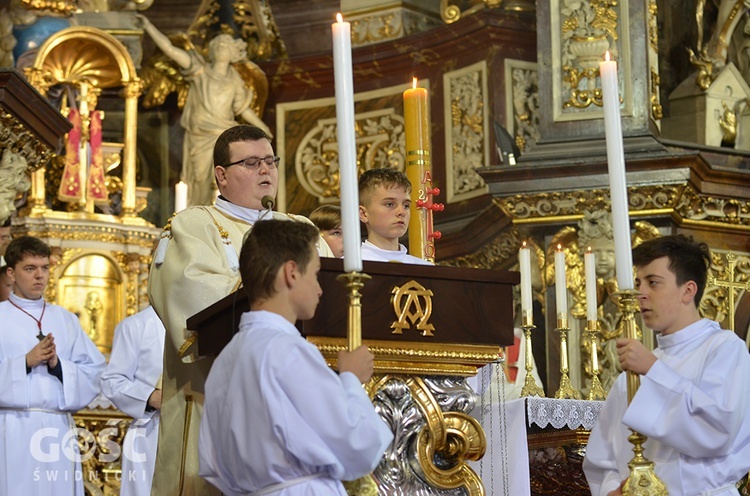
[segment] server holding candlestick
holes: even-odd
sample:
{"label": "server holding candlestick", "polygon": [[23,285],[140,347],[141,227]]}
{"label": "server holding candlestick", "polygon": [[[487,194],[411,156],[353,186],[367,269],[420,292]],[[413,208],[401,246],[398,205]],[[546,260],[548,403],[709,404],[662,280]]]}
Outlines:
{"label": "server holding candlestick", "polygon": [[[625,337],[629,339],[638,339],[639,332],[634,317],[639,308],[637,297],[638,293],[634,288],[628,205],[623,141],[620,114],[619,87],[617,73],[617,63],[611,60],[608,51],[604,61],[600,63],[600,72],[602,88],[602,102],[604,113],[606,145],[610,187],[610,193],[615,245],[616,275],[619,291],[613,295],[621,313]],[[632,435],[627,440],[633,444],[634,458],[629,462],[630,476],[621,487],[623,496],[664,496],[668,494],[666,487],[654,472],[654,464],[643,456],[645,437],[631,428]],[[627,371],[627,392],[628,402],[632,401],[641,381],[637,373]]]}
{"label": "server holding candlestick", "polygon": [[[348,350],[353,351],[361,346],[361,290],[369,276],[362,272],[361,237],[358,213],[359,207],[354,101],[351,46],[351,23],[344,22],[341,14],[336,14],[337,21],[332,26],[336,106],[340,190],[345,272],[336,278],[346,286],[348,293],[348,311],[347,328]],[[345,486],[358,494],[377,495],[377,485],[369,475],[346,483]]]}
{"label": "server holding candlestick", "polygon": [[560,369],[561,375],[559,387],[555,394],[555,398],[562,399],[581,399],[580,392],[574,389],[570,383],[567,338],[569,330],[568,323],[567,288],[567,282],[565,254],[562,249],[562,246],[558,244],[555,254],[555,272],[557,327],[556,330],[560,335]]}
{"label": "server holding candlestick", "polygon": [[530,250],[524,240],[519,252],[519,267],[521,275],[521,299],[522,323],[521,327],[524,333],[525,345],[525,367],[526,373],[523,386],[521,392],[521,397],[532,396],[545,397],[543,389],[537,385],[533,375],[533,358],[531,334],[532,330],[536,328],[533,323],[533,314],[531,272],[531,257]]}
{"label": "server holding candlestick", "polygon": [[598,306],[597,293],[596,262],[595,255],[592,250],[589,246],[584,256],[586,291],[586,310],[587,316],[586,337],[589,341],[590,351],[592,381],[587,400],[602,400],[606,399],[606,392],[602,386],[599,377],[598,346],[598,315],[597,310]]}

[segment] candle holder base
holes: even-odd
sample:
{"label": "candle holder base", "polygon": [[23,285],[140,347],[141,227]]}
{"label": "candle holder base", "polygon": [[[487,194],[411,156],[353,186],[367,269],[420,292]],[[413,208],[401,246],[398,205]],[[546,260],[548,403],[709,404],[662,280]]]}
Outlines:
{"label": "candle holder base", "polygon": [[592,401],[601,401],[606,400],[607,394],[602,385],[598,376],[598,374],[594,374],[592,380],[589,392],[587,396],[587,400]]}
{"label": "candle holder base", "polygon": [[545,397],[544,389],[537,385],[532,373],[533,369],[533,365],[532,362],[533,358],[531,336],[531,331],[537,327],[533,325],[521,325],[525,338],[525,366],[526,374],[523,386],[521,392],[521,397],[527,397],[532,396]]}
{"label": "candle holder base", "polygon": [[580,392],[574,389],[571,384],[569,377],[567,373],[562,373],[559,387],[554,396],[557,399],[574,399],[578,400],[582,399]]}
{"label": "candle holder base", "polygon": [[628,465],[631,471],[630,475],[622,490],[623,496],[668,496],[668,491],[665,485],[654,472],[654,463],[643,457],[643,444],[646,440],[646,437],[635,431],[631,431],[632,433],[628,438],[629,442],[633,445],[634,458],[630,461]]}
{"label": "candle holder base", "polygon": [[[638,432],[631,430],[632,434],[628,437],[628,441],[633,445],[634,458],[628,464],[631,472],[622,492],[624,496],[667,496],[668,492],[666,486],[656,475],[654,471],[654,464],[643,456],[643,445],[647,438]],[[635,290],[621,290],[612,295],[619,309],[622,316],[621,322],[624,336],[629,339],[639,339],[640,332],[633,316],[639,309],[637,298],[639,292]],[[627,371],[627,384],[628,404],[630,404],[640,385],[639,375],[631,371]]]}

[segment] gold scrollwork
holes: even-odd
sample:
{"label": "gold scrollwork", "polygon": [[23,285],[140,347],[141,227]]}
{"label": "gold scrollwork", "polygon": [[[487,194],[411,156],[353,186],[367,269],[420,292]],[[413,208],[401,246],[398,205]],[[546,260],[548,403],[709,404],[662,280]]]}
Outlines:
{"label": "gold scrollwork", "polygon": [[409,329],[412,324],[416,324],[416,329],[422,331],[422,336],[433,336],[434,327],[429,321],[432,311],[432,300],[433,292],[412,279],[411,281],[401,286],[397,286],[392,289],[392,295],[391,300],[397,319],[391,324],[392,334],[402,334],[404,329]]}
{"label": "gold scrollwork", "polygon": [[78,8],[76,0],[21,0],[21,4],[25,9],[33,11],[47,11],[68,16],[72,15]]}
{"label": "gold scrollwork", "polygon": [[0,105],[0,149],[8,149],[23,157],[26,161],[27,165],[27,173],[31,174],[37,170],[43,168],[55,154],[52,149],[45,144],[40,140],[31,132],[13,115],[4,111]]}
{"label": "gold scrollwork", "polygon": [[[420,377],[409,377],[406,381],[411,393],[424,416],[426,425],[418,436],[417,446],[418,460],[424,474],[430,483],[440,488],[451,489],[464,486],[470,496],[481,496],[485,494],[484,487],[476,473],[464,462],[468,460],[475,461],[481,459],[486,449],[486,439],[483,429],[477,420],[461,412],[442,412],[438,403]],[[436,455],[440,455],[442,462],[440,466],[435,464]]]}
{"label": "gold scrollwork", "polygon": [[[304,190],[322,202],[337,200],[340,195],[338,149],[335,118],[318,119],[317,123],[302,139],[295,156],[295,166],[296,176]],[[404,126],[403,117],[397,114],[393,108],[388,108],[370,112],[358,113],[355,117],[358,174],[372,168],[383,167],[393,168],[401,171],[405,171]]]}
{"label": "gold scrollwork", "polygon": [[445,260],[441,261],[441,265],[445,265],[459,267],[467,267],[487,269],[491,269],[502,266],[511,260],[516,258],[518,253],[518,248],[521,243],[521,236],[518,230],[514,228],[509,232],[505,232],[486,243],[476,252],[449,260]]}
{"label": "gold scrollwork", "polygon": [[619,3],[615,0],[593,0],[589,2],[577,2],[564,0],[560,3],[562,46],[562,62],[563,80],[569,92],[568,98],[563,104],[564,109],[573,108],[582,109],[592,105],[601,106],[601,89],[596,87],[596,80],[599,75],[598,65],[605,51],[609,50],[615,55],[617,54],[618,26],[618,12],[616,8]]}
{"label": "gold scrollwork", "polygon": [[651,73],[651,94],[650,98],[652,117],[656,120],[660,120],[663,116],[663,108],[660,102],[659,90],[660,82],[660,76],[656,71],[652,70]]}
{"label": "gold scrollwork", "polygon": [[440,0],[440,13],[441,17],[446,24],[454,23],[464,16],[470,15],[485,8],[493,9],[496,8],[502,8],[513,11],[534,11],[534,2],[529,0],[518,0],[514,1],[496,0]]}

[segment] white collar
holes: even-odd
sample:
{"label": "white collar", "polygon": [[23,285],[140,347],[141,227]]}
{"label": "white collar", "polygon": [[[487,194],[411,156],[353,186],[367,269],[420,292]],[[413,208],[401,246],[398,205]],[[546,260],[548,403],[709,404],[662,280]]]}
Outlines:
{"label": "white collar", "polygon": [[261,220],[273,218],[272,216],[268,216],[268,210],[258,210],[239,206],[221,197],[217,197],[215,203],[215,207],[224,213],[236,218],[238,218],[252,224]]}

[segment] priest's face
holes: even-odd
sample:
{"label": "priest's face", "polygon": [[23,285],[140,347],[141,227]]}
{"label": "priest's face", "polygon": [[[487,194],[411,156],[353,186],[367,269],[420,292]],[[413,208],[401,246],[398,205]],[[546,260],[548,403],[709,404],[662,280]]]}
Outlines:
{"label": "priest's face", "polygon": [[17,263],[7,271],[13,283],[14,289],[14,293],[19,297],[30,300],[36,300],[42,298],[48,283],[49,277],[49,257],[30,255],[24,255],[23,259]]}
{"label": "priest's face", "polygon": [[638,298],[644,323],[651,329],[665,335],[677,332],[691,323],[694,309],[695,282],[690,280],[679,286],[676,281],[676,276],[669,268],[669,257],[661,257],[644,266],[637,268],[635,286],[641,294]]}
{"label": "priest's face", "polygon": [[237,163],[233,165],[215,167],[215,174],[221,194],[232,203],[239,206],[259,210],[263,209],[261,202],[262,196],[269,196],[275,199],[278,185],[278,167],[274,164],[269,166],[264,160],[274,156],[273,148],[267,139],[262,139],[254,141],[243,141],[231,143],[229,147],[230,157],[230,164],[248,159],[246,163],[260,162],[254,166],[249,166],[245,163]]}

